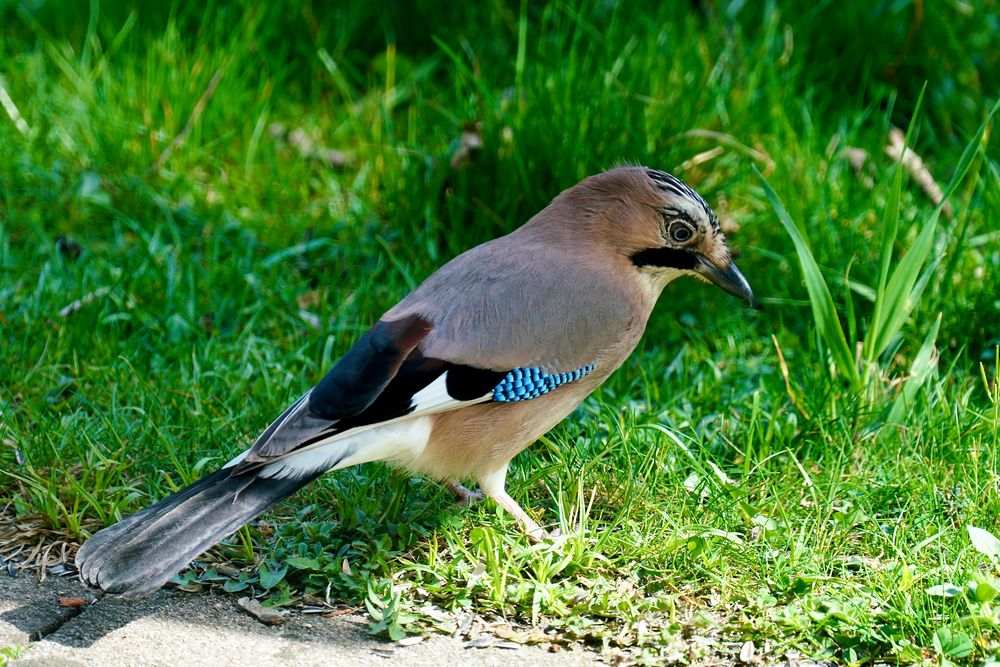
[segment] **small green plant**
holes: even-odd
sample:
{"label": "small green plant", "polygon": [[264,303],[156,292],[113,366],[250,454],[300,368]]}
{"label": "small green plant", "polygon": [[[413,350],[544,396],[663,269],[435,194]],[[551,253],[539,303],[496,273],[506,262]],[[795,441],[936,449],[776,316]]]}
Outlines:
{"label": "small green plant", "polygon": [[1000,427],[1000,345],[993,347],[993,378],[989,377],[985,364],[981,362],[979,366],[981,378],[986,395],[992,407],[992,429],[994,441],[996,441]]}
{"label": "small green plant", "polygon": [[974,550],[987,558],[991,566],[988,570],[977,568],[966,571],[968,578],[964,586],[949,582],[935,585],[926,589],[926,595],[958,601],[964,601],[971,613],[962,619],[962,624],[956,628],[940,627],[934,632],[933,647],[943,665],[949,665],[954,660],[968,657],[975,649],[974,639],[968,631],[979,626],[988,627],[996,625],[999,615],[993,604],[1000,590],[1000,581],[995,576],[1000,570],[1000,540],[989,531],[969,525],[966,532]]}
{"label": "small green plant", "polygon": [[22,655],[24,648],[18,645],[8,645],[6,646],[0,647],[0,667],[6,667]]}
{"label": "small green plant", "polygon": [[380,587],[369,585],[368,592],[365,601],[365,605],[372,620],[369,624],[369,630],[371,634],[376,635],[384,634],[394,641],[400,640],[407,636],[409,627],[420,619],[420,615],[406,612],[399,592],[393,591],[390,583],[386,582]]}

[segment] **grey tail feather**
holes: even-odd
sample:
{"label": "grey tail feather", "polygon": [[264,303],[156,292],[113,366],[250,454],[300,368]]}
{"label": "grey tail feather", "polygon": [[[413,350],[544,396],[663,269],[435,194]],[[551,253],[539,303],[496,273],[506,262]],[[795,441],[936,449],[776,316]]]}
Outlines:
{"label": "grey tail feather", "polygon": [[89,585],[130,598],[142,597],[158,589],[190,561],[280,500],[289,496],[320,475],[316,474],[295,478],[260,478],[253,472],[232,476],[232,469],[224,468],[210,474],[155,504],[93,535],[78,551],[75,561],[82,580]]}

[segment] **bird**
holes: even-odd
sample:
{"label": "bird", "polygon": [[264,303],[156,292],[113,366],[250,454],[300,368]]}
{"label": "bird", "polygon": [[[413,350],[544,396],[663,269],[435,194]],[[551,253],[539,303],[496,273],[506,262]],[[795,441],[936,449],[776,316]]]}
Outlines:
{"label": "bird", "polygon": [[[381,460],[443,483],[462,505],[487,496],[514,517],[531,540],[544,540],[550,535],[505,491],[510,460],[561,421],[623,364],[640,340],[658,297],[667,285],[681,276],[696,276],[753,305],[752,288],[735,264],[717,216],[705,200],[683,181],[663,171],[629,164],[591,176],[562,192],[520,228],[471,249],[450,260],[383,315],[314,386],[277,417],[246,450],[218,469],[170,496],[94,534],[79,549],[74,562],[84,583],[130,600],[157,590],[196,557],[272,506],[329,471]],[[471,492],[463,483],[476,480],[480,490]]]}

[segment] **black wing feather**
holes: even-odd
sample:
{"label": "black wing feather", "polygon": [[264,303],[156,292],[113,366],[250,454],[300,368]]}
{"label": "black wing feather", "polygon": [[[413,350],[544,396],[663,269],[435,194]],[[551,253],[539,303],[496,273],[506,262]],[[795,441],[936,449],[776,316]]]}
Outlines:
{"label": "black wing feather", "polygon": [[379,322],[355,343],[328,374],[314,387],[305,400],[301,399],[268,427],[243,460],[232,469],[232,474],[237,475],[259,467],[272,460],[349,430],[402,417],[417,409],[412,397],[445,373],[447,394],[458,401],[474,400],[487,395],[506,373],[462,365],[423,356],[418,347],[431,331],[432,325],[418,315],[399,320]]}
{"label": "black wing feather", "polygon": [[311,392],[309,400],[309,410],[314,416],[332,421],[339,420],[359,414],[371,405],[383,392],[407,358],[432,329],[432,325],[418,315],[390,322],[380,321],[354,344],[345,355]]}
{"label": "black wing feather", "polygon": [[398,418],[410,413],[417,407],[412,401],[412,397],[447,372],[446,387],[449,396],[459,401],[475,400],[487,395],[507,373],[450,363],[437,359],[424,357],[415,352],[400,367],[398,371],[379,396],[363,411],[351,417],[339,421],[331,427],[330,433],[342,432],[350,429]]}

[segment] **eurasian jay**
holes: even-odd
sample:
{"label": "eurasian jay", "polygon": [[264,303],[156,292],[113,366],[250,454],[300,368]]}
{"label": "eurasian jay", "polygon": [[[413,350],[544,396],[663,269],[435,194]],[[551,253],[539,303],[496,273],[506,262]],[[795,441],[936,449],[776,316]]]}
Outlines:
{"label": "eurasian jay", "polygon": [[134,599],[156,590],[194,558],[280,500],[329,471],[380,460],[444,482],[460,501],[474,496],[460,482],[475,478],[483,492],[517,519],[531,538],[541,539],[547,534],[504,490],[510,460],[564,418],[619,367],[637,345],[659,294],[670,281],[685,274],[705,279],[752,304],[752,290],[734,263],[715,214],[701,196],[680,180],[659,170],[623,166],[586,179],[565,191],[518,230],[474,248],[448,262],[390,310],[357,341],[326,376],[271,423],[250,448],[219,469],[169,497],[93,535],[75,557],[83,582]]}

